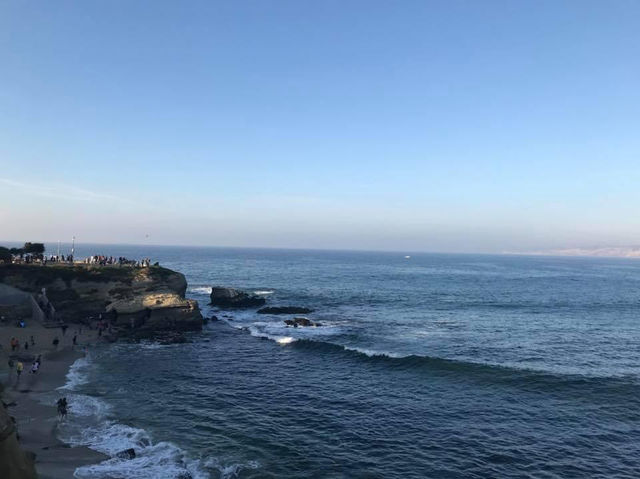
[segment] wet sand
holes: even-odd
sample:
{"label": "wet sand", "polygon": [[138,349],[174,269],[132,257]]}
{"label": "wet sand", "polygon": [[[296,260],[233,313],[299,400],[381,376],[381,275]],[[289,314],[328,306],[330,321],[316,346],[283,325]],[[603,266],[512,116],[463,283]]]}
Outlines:
{"label": "wet sand", "polygon": [[[78,346],[72,349],[72,338],[79,328],[71,324],[64,336],[59,328],[51,329],[29,324],[27,328],[0,326],[0,362],[0,377],[4,386],[2,398],[6,403],[15,402],[15,406],[9,407],[8,413],[16,418],[21,447],[36,454],[35,465],[40,478],[60,479],[72,478],[76,468],[83,465],[96,463],[106,459],[104,455],[84,447],[70,447],[57,439],[56,434],[59,421],[55,404],[47,405],[39,403],[38,397],[65,384],[68,370],[75,360],[83,356],[83,347],[89,347],[99,339],[95,330],[88,330],[85,326],[77,337]],[[42,354],[42,365],[37,374],[30,373],[31,360],[23,360],[24,370],[18,382],[15,367],[10,371],[8,367],[9,354],[15,354],[26,359],[31,356]],[[13,335],[21,341],[21,350],[12,353],[9,342]],[[22,346],[23,342],[34,336],[35,344],[25,351]],[[57,337],[61,340],[57,349],[52,346],[53,337]]]}

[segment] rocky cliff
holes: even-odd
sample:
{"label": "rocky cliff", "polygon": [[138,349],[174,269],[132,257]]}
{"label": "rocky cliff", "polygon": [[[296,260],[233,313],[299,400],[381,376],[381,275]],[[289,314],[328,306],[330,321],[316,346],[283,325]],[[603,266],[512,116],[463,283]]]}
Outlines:
{"label": "rocky cliff", "polygon": [[16,431],[13,422],[2,405],[0,405],[0,476],[4,479],[36,479],[36,473],[34,463],[34,458],[32,454],[26,453],[21,449],[17,439]]}
{"label": "rocky cliff", "polygon": [[202,318],[197,301],[185,299],[187,283],[185,277],[180,273],[158,266],[142,268],[122,266],[63,265],[0,265],[0,282],[38,295],[44,287],[48,298],[56,311],[55,318],[68,322],[86,322],[90,317],[96,319],[101,313],[123,332],[129,330],[138,333],[158,331],[178,331],[199,330],[202,326]]}

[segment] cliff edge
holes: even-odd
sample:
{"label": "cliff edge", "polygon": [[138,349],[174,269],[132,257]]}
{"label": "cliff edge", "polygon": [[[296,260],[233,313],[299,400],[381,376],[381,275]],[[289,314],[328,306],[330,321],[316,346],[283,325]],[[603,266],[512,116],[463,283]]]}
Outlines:
{"label": "cliff edge", "polygon": [[9,264],[0,266],[0,282],[38,296],[44,287],[48,300],[55,309],[55,321],[63,321],[67,323],[87,323],[98,318],[100,314],[122,333],[133,332],[141,335],[158,331],[180,331],[201,330],[203,321],[197,301],[185,298],[187,283],[183,274],[158,266],[143,267],[121,266],[104,266],[77,264],[43,265]]}

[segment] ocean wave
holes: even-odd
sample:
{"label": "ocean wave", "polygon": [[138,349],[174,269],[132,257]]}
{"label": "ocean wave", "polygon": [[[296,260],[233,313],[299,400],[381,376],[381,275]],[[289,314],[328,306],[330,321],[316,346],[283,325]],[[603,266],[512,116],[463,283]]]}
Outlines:
{"label": "ocean wave", "polygon": [[74,476],[79,479],[98,479],[116,477],[124,477],[132,479],[179,478],[204,479],[211,476],[201,467],[201,461],[189,458],[183,450],[169,442],[160,442],[153,444],[145,431],[118,424],[112,424],[105,427],[87,431],[83,439],[89,447],[105,454],[113,455],[122,450],[132,448],[136,451],[136,457],[132,459],[122,459],[114,457],[98,464],[84,466],[77,469]]}
{"label": "ocean wave", "polygon": [[61,390],[74,390],[79,386],[88,382],[87,370],[90,365],[89,356],[85,356],[76,360],[70,367],[66,377],[66,384],[56,389]]}
{"label": "ocean wave", "polygon": [[354,346],[346,346],[318,340],[302,339],[291,344],[290,347],[332,354],[351,354],[356,359],[372,364],[377,364],[396,369],[448,376],[456,380],[494,387],[498,385],[517,388],[533,392],[595,402],[612,403],[622,400],[626,401],[631,397],[640,406],[640,384],[636,377],[624,377],[610,376],[604,377],[535,370],[514,365],[502,365],[418,355],[405,355],[380,351]]}
{"label": "ocean wave", "polygon": [[591,401],[613,402],[630,397],[638,398],[636,402],[640,408],[640,383],[636,377],[626,376],[599,376],[532,369],[515,364],[504,365],[402,353],[349,344],[339,344],[321,337],[296,337],[295,333],[299,331],[318,330],[323,328],[288,328],[292,334],[274,334],[259,328],[254,324],[249,326],[228,323],[234,327],[249,331],[253,336],[272,340],[284,346],[325,354],[351,355],[354,359],[381,366],[418,373],[425,372],[442,376],[446,375],[456,380],[482,384],[493,387],[497,385],[519,388],[533,392],[552,394],[580,399],[587,398]]}
{"label": "ocean wave", "polygon": [[[204,460],[192,458],[180,447],[168,441],[154,442],[148,432],[143,429],[119,423],[109,417],[112,412],[111,406],[101,398],[76,392],[80,386],[89,383],[88,371],[91,364],[91,358],[87,356],[77,360],[70,368],[65,385],[57,390],[65,390],[69,405],[69,418],[60,424],[58,430],[62,440],[72,446],[84,446],[112,457],[102,462],[77,468],[73,476],[79,479],[104,479],[116,477],[125,477],[129,479],[155,479],[159,478],[176,479],[204,479],[212,477],[211,472],[216,472],[216,477],[227,478],[235,477],[238,471],[244,468],[256,468],[258,463],[238,464],[223,464],[214,458]],[[136,457],[132,459],[122,459],[114,456],[119,452],[131,448],[135,449]],[[48,402],[51,398],[42,398]]]}
{"label": "ocean wave", "polygon": [[236,329],[247,331],[254,337],[268,339],[276,342],[282,345],[287,345],[299,340],[330,337],[341,333],[342,329],[339,325],[335,325],[323,322],[323,326],[315,327],[300,327],[296,328],[286,325],[280,321],[257,321],[249,322],[224,320],[227,324]]}
{"label": "ocean wave", "polygon": [[212,290],[211,286],[190,286],[186,289],[189,293],[210,295]]}
{"label": "ocean wave", "polygon": [[207,479],[218,476],[222,479],[230,479],[237,476],[242,469],[255,469],[259,467],[259,463],[255,461],[225,464],[216,458],[192,458],[183,450],[171,442],[163,441],[154,443],[145,430],[129,426],[110,422],[102,426],[84,429],[80,437],[70,438],[70,443],[74,445],[82,444],[102,453],[112,456],[123,450],[131,448],[135,449],[136,457],[132,459],[124,459],[113,457],[100,463],[81,467],[76,470],[75,477],[79,479],[103,479],[117,477],[132,479]]}
{"label": "ocean wave", "polygon": [[257,290],[253,291],[253,294],[258,295],[269,295],[274,293],[276,291],[270,290]]}

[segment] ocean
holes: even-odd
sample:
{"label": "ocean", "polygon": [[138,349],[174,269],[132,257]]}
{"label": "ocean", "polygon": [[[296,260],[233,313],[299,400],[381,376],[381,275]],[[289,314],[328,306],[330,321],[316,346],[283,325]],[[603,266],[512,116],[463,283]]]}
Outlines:
{"label": "ocean", "polygon": [[[62,439],[110,454],[133,446],[138,456],[132,460],[115,459],[76,470],[77,478],[530,478],[640,478],[640,261],[626,259],[308,251],[175,247],[110,246],[77,246],[77,257],[93,254],[149,258],[186,275],[189,285],[187,296],[198,300],[205,316],[219,316],[186,344],[122,343],[98,346],[72,367],[64,391],[71,405],[70,418],[60,430]],[[286,328],[282,316],[256,315],[255,310],[220,312],[207,305],[211,285],[232,286],[266,296],[268,305],[303,305],[315,310],[308,317],[324,324],[316,328]]]}

